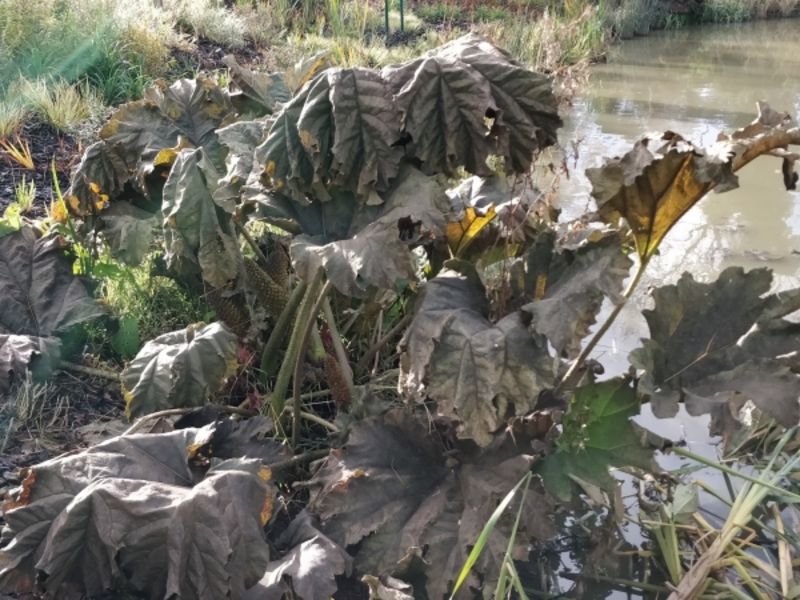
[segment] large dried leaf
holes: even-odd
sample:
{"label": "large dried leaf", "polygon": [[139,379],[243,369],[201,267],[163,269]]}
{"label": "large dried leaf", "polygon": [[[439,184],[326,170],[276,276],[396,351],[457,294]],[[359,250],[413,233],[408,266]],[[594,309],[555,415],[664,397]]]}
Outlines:
{"label": "large dried leaf", "polygon": [[139,265],[149,251],[154,237],[154,228],[158,225],[156,216],[125,201],[120,201],[113,204],[101,214],[100,218],[104,226],[103,232],[115,259],[129,265]]}
{"label": "large dried leaf", "polygon": [[102,309],[92,300],[81,282],[72,273],[72,262],[65,254],[59,237],[54,235],[39,239],[31,228],[26,228],[0,238],[0,333],[46,337],[65,330],[71,326],[103,315]]}
{"label": "large dried leaf", "polygon": [[[677,284],[660,287],[653,291],[655,309],[643,311],[651,333],[651,339],[643,341],[643,347],[631,353],[631,363],[647,372],[640,385],[650,396],[656,416],[673,416],[677,411],[679,401],[684,398],[690,414],[711,413],[720,420],[726,411],[730,416],[729,400],[736,394],[751,401],[787,428],[800,422],[800,377],[782,357],[800,348],[800,325],[781,318],[800,308],[800,289],[765,296],[772,282],[772,273],[767,269],[756,269],[745,273],[741,267],[729,267],[712,283],[697,283],[690,274],[685,272]],[[735,422],[736,412],[727,420]]]}
{"label": "large dried leaf", "polygon": [[202,461],[193,461],[198,448],[213,447],[215,433],[213,425],[203,429],[189,429],[163,434],[136,435],[112,439],[85,451],[45,462],[26,471],[22,487],[2,504],[5,521],[2,536],[5,547],[0,552],[0,583],[4,589],[25,593],[42,590],[54,598],[96,595],[127,582],[154,598],[207,599],[238,598],[261,577],[270,557],[262,525],[270,518],[274,489],[265,482],[270,478],[259,462],[240,459],[218,462],[203,475]]}
{"label": "large dried leaf", "polygon": [[71,208],[81,215],[89,214],[94,197],[93,186],[112,199],[120,193],[129,178],[136,189],[149,197],[150,193],[145,177],[158,165],[169,166],[180,148],[187,147],[203,148],[212,164],[219,170],[224,170],[225,149],[220,143],[216,131],[227,117],[234,112],[228,96],[211,81],[201,77],[193,80],[181,79],[169,86],[161,80],[145,90],[143,99],[120,106],[99,134],[102,140],[89,148],[73,175],[71,187],[67,194]]}
{"label": "large dried leaf", "polygon": [[492,440],[491,434],[505,425],[507,416],[524,414],[535,407],[540,393],[554,384],[553,360],[548,351],[546,339],[528,330],[521,313],[514,313],[493,324],[488,319],[488,303],[483,287],[472,265],[458,261],[449,261],[449,268],[427,283],[421,304],[400,345],[402,351],[400,389],[409,401],[423,401],[427,398],[437,401],[438,415],[457,421],[459,437],[474,439],[482,447]]}
{"label": "large dried leaf", "polygon": [[303,194],[319,181],[365,196],[373,190],[386,191],[404,155],[401,143],[410,143],[406,153],[422,161],[424,171],[455,176],[459,166],[479,175],[493,174],[486,161],[490,155],[504,156],[507,172],[528,172],[535,152],[556,142],[556,130],[561,124],[549,77],[525,69],[479,36],[466,36],[428,54],[424,58],[376,72],[361,68],[329,69],[307,83],[282,110],[257,155],[260,169],[255,178],[265,175],[267,186],[303,202]]}
{"label": "large dried leaf", "polygon": [[169,268],[186,279],[199,276],[216,288],[222,288],[238,274],[238,251],[237,240],[230,217],[227,213],[214,202],[212,195],[213,186],[216,182],[216,173],[213,167],[206,162],[204,150],[182,150],[177,157],[164,187],[163,216],[166,251],[165,257]]}
{"label": "large dried leaf", "polygon": [[332,541],[318,530],[318,525],[307,511],[303,510],[291,523],[281,537],[281,542],[290,549],[279,561],[271,562],[261,580],[245,594],[242,600],[279,600],[292,590],[301,600],[329,600],[337,590],[335,575],[344,575],[349,576],[352,568],[352,558],[338,545]]}
{"label": "large dried leaf", "polygon": [[164,334],[146,343],[136,356],[127,366],[122,375],[123,388],[129,417],[137,417],[167,408],[201,406],[219,389],[224,381],[236,368],[237,337],[220,322]]}
{"label": "large dried leaf", "polygon": [[307,85],[280,113],[258,155],[259,161],[275,189],[281,189],[294,179],[299,187],[310,186],[317,176],[346,190],[365,195],[373,189],[384,191],[397,172],[403,149],[394,146],[400,137],[399,116],[394,106],[390,89],[377,72],[355,67],[347,69],[328,69]]}
{"label": "large dried leaf", "polygon": [[[318,145],[324,141],[328,150],[332,138],[328,79],[321,76],[302,89],[299,94],[283,107],[274,120],[265,141],[256,148],[254,169],[250,178],[254,186],[259,186],[263,177],[274,190],[287,195],[302,203],[304,201],[303,188],[316,180],[315,168],[305,144],[315,140]],[[302,138],[298,125],[303,114],[321,114],[323,118],[312,124],[322,128],[311,132],[308,123]]]}
{"label": "large dried leaf", "polygon": [[[574,358],[580,353],[582,340],[587,336],[606,296],[616,305],[625,302],[622,293],[623,282],[628,276],[632,261],[623,251],[619,237],[609,237],[596,242],[590,242],[574,252],[566,250],[554,256],[553,235],[541,234],[544,242],[550,241],[549,248],[543,248],[541,243],[534,245],[528,253],[525,268],[525,289],[535,300],[522,308],[533,316],[532,329],[545,335],[561,357]],[[544,291],[542,298],[535,298],[540,291]]]}
{"label": "large dried leaf", "polygon": [[658,468],[654,458],[654,436],[644,436],[629,419],[639,413],[639,399],[629,380],[615,379],[600,383],[590,383],[577,389],[571,402],[571,409],[565,418],[572,421],[564,424],[564,433],[580,438],[569,443],[562,439],[558,450],[536,465],[536,470],[543,478],[546,489],[561,501],[566,503],[593,485],[606,494],[609,506],[620,509],[616,504],[619,492],[619,484],[610,470],[632,466],[647,472],[657,472]]}
{"label": "large dried leaf", "polygon": [[302,59],[285,71],[284,76],[287,85],[294,93],[298,90],[316,75],[323,70],[333,66],[330,59],[332,54],[330,50],[324,50],[307,59]]}
{"label": "large dried leaf", "polygon": [[[766,102],[758,102],[759,116],[753,123],[728,135],[720,134],[716,143],[706,150],[695,146],[673,132],[665,132],[661,138],[648,137],[636,143],[633,149],[621,158],[608,159],[602,167],[587,170],[601,218],[609,223],[615,224],[623,216],[633,231],[639,256],[646,259],[653,255],[666,234],[677,221],[709,191],[724,192],[738,187],[738,179],[733,173],[759,156],[781,150],[788,145],[800,142],[800,129],[789,115],[772,110]],[[793,179],[788,175],[787,190]]]}
{"label": "large dried leaf", "polygon": [[26,371],[34,372],[39,377],[44,377],[56,367],[60,357],[60,342],[59,338],[0,334],[0,398],[7,392],[15,379],[19,378],[24,380]]}
{"label": "large dried leaf", "polygon": [[596,201],[600,215],[606,222],[616,223],[624,217],[633,231],[639,256],[646,259],[653,255],[666,234],[679,219],[711,189],[722,192],[738,187],[738,178],[733,174],[732,147],[723,144],[706,151],[693,145],[674,133],[668,131],[661,139],[645,138],[637,142],[632,150],[620,158],[607,159],[601,168],[587,169],[586,174],[593,186],[592,194]]}
{"label": "large dried leaf", "polygon": [[505,158],[507,172],[525,173],[530,169],[535,152],[556,142],[556,130],[562,125],[550,78],[525,68],[480,36],[468,35],[430,52],[425,57],[406,64],[384,69],[381,73],[395,90],[398,108],[402,113],[404,131],[412,138],[411,153],[422,161],[427,170],[454,176],[458,167],[463,166],[471,173],[487,176],[493,174],[485,161],[492,154]]}
{"label": "large dried leaf", "polygon": [[253,169],[255,148],[263,142],[267,129],[267,125],[260,121],[240,121],[218,130],[219,139],[229,149],[226,159],[227,174],[219,180],[218,186],[213,195],[215,202],[228,212],[233,213],[239,203],[241,190]]}
{"label": "large dried leaf", "polygon": [[291,99],[291,91],[284,81],[282,74],[272,74],[253,71],[240,66],[232,55],[223,56],[222,62],[228,67],[231,81],[234,85],[249,102],[243,102],[235,95],[231,95],[231,100],[237,107],[237,113],[252,118],[274,113],[281,103],[285,103]]}
{"label": "large dried leaf", "polygon": [[373,188],[383,192],[398,172],[398,163],[403,154],[402,149],[394,145],[400,139],[399,116],[393,102],[391,91],[379,74],[367,69],[355,68],[326,71],[330,82],[330,98],[333,109],[334,137],[331,149],[333,156],[331,168],[334,182],[344,189],[365,195]]}
{"label": "large dried leaf", "polygon": [[[344,548],[359,543],[354,565],[358,573],[380,575],[394,572],[409,555],[424,548],[423,558],[427,564],[427,590],[429,598],[441,598],[448,594],[481,530],[499,502],[530,468],[532,458],[521,454],[531,449],[532,438],[523,431],[507,432],[487,450],[474,452],[474,448],[453,455],[462,459],[457,466],[448,463],[445,445],[430,433],[425,419],[417,419],[402,410],[394,410],[381,417],[370,418],[353,425],[346,449],[334,451],[309,483],[312,493],[310,509],[320,514],[324,533]],[[551,505],[534,484],[528,494],[519,533],[512,548],[515,558],[524,557],[531,536],[544,539],[556,534],[548,515]],[[476,567],[488,587],[496,580],[507,546],[513,517],[507,515],[498,525]],[[473,576],[468,583],[477,586],[477,577]],[[465,585],[460,594],[470,597]]]}
{"label": "large dried leaf", "polygon": [[[306,226],[323,228],[325,232],[344,234],[342,240],[325,236],[299,236],[292,242],[291,251],[293,263],[299,276],[309,282],[320,268],[324,268],[330,281],[345,295],[364,298],[368,287],[373,286],[383,289],[393,289],[397,281],[416,280],[417,270],[408,246],[417,239],[407,237],[405,227],[410,226],[412,237],[417,230],[435,235],[442,235],[445,225],[444,214],[447,204],[442,187],[435,178],[427,177],[417,170],[407,167],[392,185],[382,205],[374,207],[360,205],[352,195],[345,195],[339,199],[338,205],[331,205],[331,201],[322,203],[323,214],[333,217],[318,223],[312,222]],[[338,206],[337,215],[325,210],[326,205]],[[318,209],[313,205],[303,212],[309,213]]]}
{"label": "large dried leaf", "polygon": [[94,143],[85,150],[79,164],[74,168],[72,175],[71,186],[66,195],[72,210],[81,216],[91,213],[92,207],[96,205],[97,192],[101,191],[107,196],[112,197],[120,194],[131,177],[131,170],[118,150],[110,147],[102,140]]}

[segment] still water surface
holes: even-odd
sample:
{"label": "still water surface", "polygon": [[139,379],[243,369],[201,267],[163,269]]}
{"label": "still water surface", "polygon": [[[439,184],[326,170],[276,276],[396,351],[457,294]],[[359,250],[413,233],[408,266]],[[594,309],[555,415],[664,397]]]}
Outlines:
{"label": "still water surface", "polygon": [[[792,19],[659,32],[613,47],[607,64],[592,67],[590,80],[570,113],[561,138],[571,173],[570,180],[561,182],[561,207],[566,220],[593,208],[584,169],[602,165],[602,157],[621,156],[637,139],[650,132],[675,131],[698,145],[711,145],[720,131],[730,131],[750,123],[756,116],[756,101],[766,100],[774,109],[800,115],[800,20]],[[701,281],[713,281],[724,268],[736,265],[749,269],[766,266],[773,269],[775,291],[800,286],[800,192],[785,191],[777,158],[763,157],[739,171],[740,189],[706,197],[669,233],[640,286],[640,293],[630,302],[594,354],[612,376],[628,370],[627,354],[649,333],[641,309],[653,307],[646,288],[675,282],[685,270]],[[638,421],[669,439],[687,441],[692,451],[716,460],[718,448],[707,432],[708,417],[690,418],[683,409],[676,419],[656,420],[645,407]],[[723,516],[727,511],[711,497],[703,494],[700,505]],[[686,465],[673,455],[660,461],[667,469]],[[712,473],[705,472],[701,478],[713,485],[723,483]],[[643,541],[634,530],[628,530],[626,537],[635,544]],[[624,598],[626,594],[598,593],[596,597]]]}
{"label": "still water surface", "polygon": [[[602,164],[602,157],[623,155],[645,133],[672,130],[698,145],[711,145],[720,131],[730,131],[750,123],[756,116],[756,101],[765,100],[774,108],[797,116],[800,111],[800,20],[790,19],[659,32],[612,47],[608,63],[592,67],[590,82],[570,113],[561,141],[569,156],[570,180],[561,184],[564,217],[578,216],[587,206],[590,187],[583,170]],[[781,162],[778,158],[762,157],[738,172],[741,188],[722,194],[711,194],[694,207],[668,235],[660,253],[651,263],[640,289],[675,282],[683,271],[689,271],[697,280],[713,281],[722,269],[736,264],[747,269],[767,266],[775,271],[775,289],[785,289],[800,285],[800,192],[785,191],[780,173]],[[603,346],[601,361],[612,374],[627,370],[627,354],[648,331],[640,309],[650,307],[649,298],[643,292],[626,309]]]}

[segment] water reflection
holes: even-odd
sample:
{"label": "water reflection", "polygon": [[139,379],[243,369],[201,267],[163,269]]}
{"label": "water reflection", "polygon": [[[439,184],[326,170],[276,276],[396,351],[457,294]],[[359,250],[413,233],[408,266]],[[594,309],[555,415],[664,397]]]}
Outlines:
{"label": "water reflection", "polygon": [[[800,113],[800,42],[797,19],[661,32],[614,47],[608,64],[593,67],[591,81],[571,113],[561,139],[569,151],[570,180],[561,181],[563,216],[572,219],[588,207],[590,186],[583,173],[586,168],[600,165],[603,156],[617,156],[629,150],[634,142],[647,133],[671,130],[702,146],[713,144],[718,133],[744,126],[756,116],[756,101],[765,99],[776,109]],[[740,189],[723,194],[711,194],[690,211],[669,234],[651,264],[640,295],[628,307],[597,352],[607,369],[614,374],[628,369],[627,354],[648,331],[639,311],[650,306],[647,287],[675,282],[683,271],[689,271],[698,280],[711,281],[726,267],[737,264],[748,269],[767,266],[775,271],[775,290],[800,286],[800,193],[785,190],[780,175],[780,160],[765,156],[739,171]]]}
{"label": "water reflection", "polygon": [[[740,128],[756,118],[756,101],[767,100],[773,108],[797,115],[800,111],[800,38],[797,34],[798,19],[656,33],[646,38],[626,42],[613,50],[608,64],[594,67],[590,83],[570,115],[561,139],[571,176],[560,180],[563,217],[572,219],[593,206],[589,199],[590,187],[583,170],[601,165],[602,157],[618,156],[629,150],[634,142],[649,132],[671,130],[700,145],[711,145],[720,131]],[[611,376],[628,371],[628,354],[649,333],[641,311],[653,305],[646,289],[674,282],[687,270],[699,281],[713,281],[722,270],[735,264],[748,269],[767,266],[775,271],[774,290],[800,286],[800,193],[784,190],[778,159],[763,157],[739,171],[740,189],[706,197],[669,233],[639,290],[594,353]],[[637,421],[674,439],[684,439],[697,454],[716,459],[717,447],[707,436],[707,417],[689,417],[682,408],[677,419],[657,421],[646,408]],[[599,585],[576,597],[626,598],[626,594]],[[661,458],[662,466],[673,469],[686,465],[674,456]],[[725,513],[710,495],[702,498],[704,509]],[[636,532],[626,531],[626,541],[638,546],[643,540]],[[587,558],[569,554],[575,566],[586,565]],[[718,474],[705,472],[704,479],[715,486]],[[601,323],[611,308],[607,306],[597,321]],[[634,579],[642,575],[634,570],[628,573]],[[562,569],[569,566],[561,553]]]}

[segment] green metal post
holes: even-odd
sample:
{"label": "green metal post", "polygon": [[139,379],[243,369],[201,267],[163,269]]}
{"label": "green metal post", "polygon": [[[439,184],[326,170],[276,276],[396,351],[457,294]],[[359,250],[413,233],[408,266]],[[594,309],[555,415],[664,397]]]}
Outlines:
{"label": "green metal post", "polygon": [[388,41],[389,31],[389,20],[390,0],[384,0],[385,8],[385,26],[387,39]]}
{"label": "green metal post", "polygon": [[404,0],[400,0],[400,31],[404,33]]}

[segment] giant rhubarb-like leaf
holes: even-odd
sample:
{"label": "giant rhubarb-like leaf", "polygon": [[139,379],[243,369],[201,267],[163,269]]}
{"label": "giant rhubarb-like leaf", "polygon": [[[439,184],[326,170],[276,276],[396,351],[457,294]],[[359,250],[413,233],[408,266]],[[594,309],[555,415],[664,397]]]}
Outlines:
{"label": "giant rhubarb-like leaf", "polygon": [[[344,294],[356,297],[364,297],[368,287],[375,286],[384,289],[394,289],[396,281],[416,280],[417,271],[409,246],[417,241],[417,236],[424,234],[440,235],[444,232],[447,204],[443,188],[435,178],[425,176],[418,170],[406,166],[393,183],[382,204],[377,206],[362,205],[352,194],[345,193],[328,202],[301,207],[290,201],[284,202],[287,217],[299,213],[306,229],[324,234],[297,236],[291,246],[292,260],[298,275],[309,282],[320,267],[324,268],[329,279]],[[275,202],[271,207],[275,211],[280,206]]]}
{"label": "giant rhubarb-like leaf", "polygon": [[379,73],[361,68],[329,69],[307,83],[279,114],[265,143],[257,150],[258,166],[267,186],[303,202],[303,196],[318,180],[364,196],[387,189],[405,153],[419,159],[426,173],[443,173],[454,177],[459,166],[482,176],[493,173],[485,162],[491,154],[505,158],[507,172],[528,172],[535,152],[556,142],[556,130],[561,124],[549,78],[524,68],[479,36],[471,35],[459,39],[414,61],[386,68]]}
{"label": "giant rhubarb-like leaf", "polygon": [[428,282],[419,308],[400,345],[402,351],[400,389],[410,401],[422,401],[428,398],[436,401],[438,414],[458,422],[458,436],[473,439],[483,447],[491,441],[491,433],[504,426],[508,414],[522,415],[534,408],[540,393],[554,384],[553,358],[549,355],[546,339],[528,330],[522,313],[513,313],[493,324],[488,319],[488,303],[483,286],[471,264],[459,261],[451,261],[445,264],[450,267]]}
{"label": "giant rhubarb-like leaf", "polygon": [[195,456],[201,448],[213,448],[216,433],[213,425],[200,429],[188,429],[162,434],[134,435],[112,439],[83,452],[58,458],[25,470],[23,485],[3,502],[4,525],[0,555],[0,584],[3,590],[27,593],[41,590],[54,599],[99,594],[127,582],[154,598],[179,598],[183,600],[237,599],[262,576],[270,557],[262,526],[271,518],[274,489],[269,483],[270,474],[260,461],[243,459],[215,460],[207,472],[208,457]]}
{"label": "giant rhubarb-like leaf", "polygon": [[34,371],[40,377],[44,377],[55,368],[60,356],[60,339],[53,337],[42,337],[19,335],[10,335],[0,334],[0,397],[8,391],[13,381],[17,378],[24,379],[26,371]]}
{"label": "giant rhubarb-like leaf", "polygon": [[146,343],[122,374],[123,389],[129,417],[136,417],[167,408],[200,406],[219,389],[224,381],[236,368],[237,337],[219,322],[208,325],[192,326],[184,330],[164,334]]}
{"label": "giant rhubarb-like leaf", "polygon": [[165,257],[169,268],[186,280],[198,275],[217,289],[222,288],[231,280],[236,278],[238,271],[238,247],[230,216],[213,201],[212,192],[217,176],[214,167],[206,162],[203,149],[179,151],[163,190],[163,216],[166,251]]}
{"label": "giant rhubarb-like leaf", "polygon": [[397,94],[397,108],[401,111],[403,131],[411,137],[411,153],[422,161],[427,170],[453,176],[460,165],[470,172],[484,176],[493,174],[485,161],[491,154],[504,157],[507,173],[524,173],[529,170],[535,152],[556,142],[556,130],[562,125],[550,78],[525,68],[483,38],[473,34],[455,40],[410,63],[384,69],[382,74]]}
{"label": "giant rhubarb-like leaf", "polygon": [[40,239],[30,227],[0,238],[0,333],[39,336],[48,336],[64,331],[71,326],[101,316],[104,312],[90,297],[80,280],[73,275],[72,262],[65,254],[59,236],[53,235]]}
{"label": "giant rhubarb-like leaf", "polygon": [[347,69],[329,69],[307,84],[278,116],[267,139],[257,155],[273,187],[279,191],[286,185],[310,186],[318,176],[345,189],[364,195],[374,188],[380,191],[386,190],[390,181],[397,173],[399,160],[402,156],[402,149],[394,145],[400,138],[399,115],[394,107],[391,91],[379,74],[367,69],[355,67]]}
{"label": "giant rhubarb-like leaf", "polygon": [[153,233],[157,223],[156,216],[125,201],[117,201],[101,214],[101,220],[104,226],[103,233],[114,257],[125,264],[134,265],[139,265],[149,251],[154,237]]}
{"label": "giant rhubarb-like leaf", "polygon": [[169,166],[178,150],[183,147],[203,148],[212,164],[219,170],[223,170],[225,152],[215,132],[234,111],[228,96],[211,81],[204,78],[182,79],[168,86],[162,80],[144,91],[143,99],[121,106],[98,134],[102,140],[89,148],[73,174],[71,186],[67,194],[68,203],[73,211],[82,216],[91,212],[98,192],[114,199],[129,180],[142,195],[151,196],[145,177],[158,165]]}
{"label": "giant rhubarb-like leaf", "polygon": [[[626,219],[634,235],[639,256],[646,260],[653,256],[664,237],[674,224],[709,191],[723,192],[738,187],[738,179],[733,173],[760,155],[779,152],[789,144],[800,142],[800,129],[787,114],[774,111],[765,102],[758,102],[759,116],[751,125],[727,135],[721,134],[717,143],[707,149],[697,147],[673,132],[666,132],[659,138],[649,137],[637,142],[632,150],[620,158],[607,159],[601,168],[587,169],[586,173],[593,186],[592,194],[596,201],[601,218],[609,223],[616,224],[622,216]],[[793,162],[785,158],[784,182],[788,190],[794,186]]]}
{"label": "giant rhubarb-like leaf", "polygon": [[559,449],[536,465],[536,472],[542,476],[546,489],[562,502],[567,503],[581,493],[596,488],[606,494],[608,504],[614,508],[620,518],[624,515],[624,507],[620,506],[619,483],[611,474],[612,469],[633,467],[649,473],[659,470],[654,458],[654,449],[664,443],[654,435],[643,435],[630,419],[639,413],[639,399],[630,381],[618,378],[598,383],[589,383],[577,389],[571,402],[570,411],[564,418],[564,433],[559,440]]}
{"label": "giant rhubarb-like leaf", "polygon": [[350,575],[352,567],[352,559],[341,547],[319,531],[318,525],[308,512],[304,510],[292,521],[280,539],[281,545],[290,548],[280,560],[270,562],[262,579],[246,593],[242,600],[276,600],[282,598],[292,590],[301,600],[329,600],[337,592],[336,575]]}
{"label": "giant rhubarb-like leaf", "polygon": [[549,232],[543,232],[527,254],[521,278],[524,282],[524,294],[534,300],[522,308],[533,316],[531,328],[546,336],[560,356],[573,359],[580,353],[582,340],[587,336],[606,296],[616,305],[625,301],[622,295],[623,282],[628,275],[633,261],[623,252],[620,237],[611,235],[596,242],[589,242],[575,251],[565,250],[556,253],[554,236]]}
{"label": "giant rhubarb-like leaf", "polygon": [[[402,410],[394,410],[382,416],[370,418],[353,426],[345,449],[334,451],[308,485],[312,492],[310,508],[320,515],[324,533],[342,547],[359,544],[354,566],[360,573],[378,575],[395,572],[402,561],[418,551],[427,564],[427,590],[429,598],[442,598],[448,594],[481,530],[499,502],[530,469],[532,458],[523,454],[531,451],[533,438],[520,422],[496,439],[488,449],[476,451],[474,445],[467,444],[448,459],[445,455],[446,442],[431,434],[425,418],[417,418]],[[528,492],[519,531],[511,550],[515,557],[525,557],[530,538],[545,539],[556,532],[547,514],[553,508],[535,484]],[[508,546],[513,518],[509,517],[499,522],[476,566],[484,584],[490,587],[497,577]],[[467,583],[478,587],[478,578],[474,571]],[[471,597],[466,585],[459,594]],[[448,440],[458,446],[458,440]]]}
{"label": "giant rhubarb-like leaf", "polygon": [[[640,387],[650,395],[656,416],[673,416],[683,398],[690,414],[711,413],[723,433],[734,406],[736,397],[750,400],[759,408],[772,416],[786,428],[800,423],[800,378],[790,356],[800,348],[800,324],[781,318],[800,309],[800,289],[765,296],[772,282],[772,273],[767,269],[756,269],[745,273],[741,267],[729,267],[713,283],[699,283],[686,272],[676,284],[654,289],[655,309],[644,311],[652,339],[643,340],[643,347],[631,353],[631,363],[645,371]],[[739,410],[733,410],[734,423]]]}
{"label": "giant rhubarb-like leaf", "polygon": [[229,70],[230,79],[229,88],[233,88],[231,95],[231,99],[240,116],[244,115],[251,118],[272,114],[280,104],[289,101],[291,97],[291,91],[286,84],[282,75],[253,71],[240,66],[232,55],[227,55],[222,60]]}

